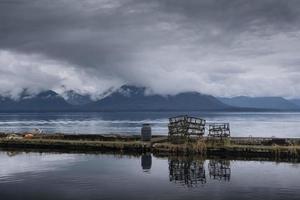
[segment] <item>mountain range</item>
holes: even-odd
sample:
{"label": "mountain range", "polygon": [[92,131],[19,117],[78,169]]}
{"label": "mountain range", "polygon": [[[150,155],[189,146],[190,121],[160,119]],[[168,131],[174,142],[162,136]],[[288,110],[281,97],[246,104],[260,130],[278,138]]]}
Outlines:
{"label": "mountain range", "polygon": [[238,96],[240,97],[226,98],[217,98],[221,101],[226,104],[234,107],[251,108],[265,109],[278,110],[295,110],[300,109],[299,105],[298,105],[292,100],[288,100],[284,98],[280,97],[256,97]]}
{"label": "mountain range", "polygon": [[294,104],[298,106],[299,108],[300,106],[300,99],[291,99],[290,101]]}
{"label": "mountain range", "polygon": [[93,110],[190,110],[221,110],[228,109],[231,107],[223,103],[213,96],[200,94],[201,93],[191,92],[182,93],[175,95],[170,95],[166,96],[158,95],[147,95],[146,88],[131,86],[122,86],[121,88],[102,99],[98,101],[94,102],[89,105],[89,108]]}
{"label": "mountain range", "polygon": [[82,95],[72,90],[71,91],[67,91],[60,95],[55,92],[50,90],[42,92],[36,95],[30,95],[24,90],[19,99],[15,100],[7,97],[0,96],[0,112],[22,112],[61,111],[300,111],[300,100],[295,99],[289,100],[279,97],[248,97],[244,96],[229,98],[217,98],[213,96],[203,94],[196,92],[186,92],[175,95],[166,95],[148,94],[145,88],[125,85],[116,90],[113,90],[102,98],[98,100],[92,100],[91,95]]}
{"label": "mountain range", "polygon": [[24,112],[31,111],[37,112],[42,111],[63,111],[72,110],[73,106],[71,104],[67,103],[65,99],[54,91],[48,90],[49,91],[44,91],[34,96],[32,96],[24,92],[21,94],[19,99],[17,100],[12,99],[7,97],[0,97],[0,110],[1,112],[12,111]]}
{"label": "mountain range", "polygon": [[84,105],[86,105],[93,102],[93,101],[90,95],[86,94],[84,95],[80,94],[73,90],[68,90],[70,91],[65,91],[62,95],[66,101],[68,103],[75,106]]}

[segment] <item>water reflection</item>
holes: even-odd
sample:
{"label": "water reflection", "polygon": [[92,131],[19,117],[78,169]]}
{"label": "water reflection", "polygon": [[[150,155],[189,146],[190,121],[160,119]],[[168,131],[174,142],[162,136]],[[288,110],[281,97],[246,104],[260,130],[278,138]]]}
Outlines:
{"label": "water reflection", "polygon": [[169,161],[169,180],[172,182],[179,183],[188,187],[194,187],[198,185],[199,184],[205,184],[206,182],[206,177],[204,164],[204,160],[194,160],[191,158],[170,158]]}
{"label": "water reflection", "polygon": [[208,169],[210,178],[215,180],[226,181],[230,181],[231,174],[230,161],[228,160],[210,160],[208,164]]}
{"label": "water reflection", "polygon": [[[14,178],[20,174],[28,173],[29,174],[35,174],[43,172],[55,171],[63,167],[67,167],[71,165],[75,161],[75,157],[78,157],[78,156],[70,154],[57,154],[45,153],[41,154],[35,153],[27,153],[15,151],[8,151],[6,152],[0,151],[0,183],[12,181],[13,183],[16,179],[18,182],[18,178]],[[78,158],[76,160],[78,162]]]}
{"label": "water reflection", "polygon": [[152,164],[152,157],[150,153],[146,153],[148,154],[143,154],[141,157],[141,165],[144,172],[150,172],[150,171]]}
{"label": "water reflection", "polygon": [[294,163],[250,161],[241,161],[237,160],[233,162],[219,158],[208,160],[197,157],[157,157],[150,154],[145,154],[140,157],[136,155],[102,154],[28,153],[0,152],[0,187],[1,199],[95,199],[128,199],[137,200],[143,197],[147,199],[203,199],[220,200],[243,199],[247,200],[260,199],[275,199],[298,200],[300,195],[300,184],[299,163]]}
{"label": "water reflection", "polygon": [[[206,163],[204,159],[187,158],[171,157],[169,160],[169,180],[172,182],[178,183],[185,186],[190,187],[194,187],[200,184],[206,184],[206,172],[204,163]],[[229,182],[231,177],[231,173],[230,160],[208,160],[208,172],[210,179]]]}
{"label": "water reflection", "polygon": [[12,157],[22,154],[22,152],[16,151],[7,151],[6,154],[8,157]]}

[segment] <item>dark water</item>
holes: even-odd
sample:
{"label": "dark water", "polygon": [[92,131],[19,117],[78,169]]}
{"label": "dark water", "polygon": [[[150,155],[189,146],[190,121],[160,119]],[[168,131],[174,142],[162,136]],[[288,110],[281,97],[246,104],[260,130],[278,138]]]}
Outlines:
{"label": "dark water", "polygon": [[130,199],[134,200],[147,199],[226,199],[230,200],[235,199],[300,199],[300,164],[250,161],[237,161],[217,159],[210,160],[182,157],[159,158],[149,155],[139,157],[104,155],[63,154],[45,153],[17,153],[0,151],[0,193],[1,199],[39,199]]}
{"label": "dark water", "polygon": [[182,114],[189,114],[193,116],[205,118],[209,122],[230,122],[232,134],[234,136],[260,136],[269,137],[273,136],[280,137],[300,137],[300,113],[278,113],[272,112],[268,113],[242,112],[229,113],[225,112],[170,112],[107,112],[103,113],[9,113],[11,114],[0,113],[0,131],[11,131],[16,132],[29,131],[35,128],[39,128],[47,132],[80,133],[93,134],[102,133],[139,134],[142,123],[150,123],[152,126],[154,134],[167,134],[167,128],[168,118],[174,116]]}

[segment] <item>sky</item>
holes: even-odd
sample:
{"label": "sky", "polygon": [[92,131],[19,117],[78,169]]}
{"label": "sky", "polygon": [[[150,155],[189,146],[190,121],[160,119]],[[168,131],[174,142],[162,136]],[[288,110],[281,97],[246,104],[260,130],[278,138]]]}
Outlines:
{"label": "sky", "polygon": [[0,94],[16,97],[25,88],[34,93],[42,90],[51,89],[59,92],[72,89],[81,93],[89,93],[96,96],[111,88],[117,88],[125,84],[149,88],[150,93],[169,95],[190,91],[194,91],[217,96],[227,97],[244,95],[251,96],[281,96],[289,98],[300,98],[300,0],[294,0],[103,0],[0,0]]}

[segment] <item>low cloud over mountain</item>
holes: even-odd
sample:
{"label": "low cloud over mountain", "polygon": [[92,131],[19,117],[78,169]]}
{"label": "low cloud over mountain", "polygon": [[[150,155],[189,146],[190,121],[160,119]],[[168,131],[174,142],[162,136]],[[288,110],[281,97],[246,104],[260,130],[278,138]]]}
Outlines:
{"label": "low cloud over mountain", "polygon": [[189,0],[183,1],[161,0],[87,0],[83,1],[51,0],[8,0],[0,1],[0,94],[17,98],[23,89],[28,88],[33,94],[43,90],[51,89],[61,93],[65,90],[73,90],[83,93],[90,93],[94,98],[111,88],[117,88],[124,84],[149,87],[152,93],[165,95],[194,91],[217,96],[271,96],[300,97],[300,70],[299,65],[300,39],[300,1],[296,0],[230,0]]}

